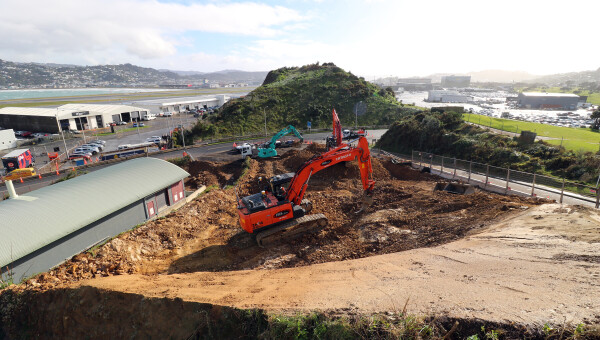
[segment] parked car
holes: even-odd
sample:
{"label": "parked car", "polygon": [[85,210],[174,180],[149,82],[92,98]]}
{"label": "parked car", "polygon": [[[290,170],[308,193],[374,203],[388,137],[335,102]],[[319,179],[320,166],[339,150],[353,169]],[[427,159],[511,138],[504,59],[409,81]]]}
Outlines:
{"label": "parked car", "polygon": [[171,117],[173,114],[170,112],[163,112],[163,116],[166,117]]}
{"label": "parked car", "polygon": [[162,138],[158,137],[160,138],[156,138],[150,137],[152,138],[147,138],[146,141],[149,142],[157,144],[161,144],[162,142]]}
{"label": "parked car", "polygon": [[143,127],[146,125],[142,122],[138,122],[140,123],[135,122],[137,123],[133,123],[133,127]]}
{"label": "parked car", "polygon": [[104,147],[102,144],[98,144],[90,142],[91,143],[83,144],[82,147],[87,146],[98,148],[99,151],[101,151],[105,148]]}
{"label": "parked car", "polygon": [[74,152],[79,152],[88,153],[88,152],[94,155],[100,152],[99,148],[90,146],[81,146],[74,149]]}
{"label": "parked car", "polygon": [[72,152],[68,157],[69,160],[71,160],[79,158],[83,158],[89,160],[91,159],[91,153],[81,152]]}
{"label": "parked car", "polygon": [[123,121],[119,121],[115,123],[118,125],[127,125],[127,122]]}
{"label": "parked car", "polygon": [[98,140],[93,140],[89,142],[91,143],[100,144],[105,145],[106,143],[106,141],[97,139]]}

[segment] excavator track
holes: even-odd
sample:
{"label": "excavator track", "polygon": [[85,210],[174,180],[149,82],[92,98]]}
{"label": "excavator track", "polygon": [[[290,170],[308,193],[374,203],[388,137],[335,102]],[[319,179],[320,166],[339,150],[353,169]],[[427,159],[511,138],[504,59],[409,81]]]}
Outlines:
{"label": "excavator track", "polygon": [[312,215],[308,215],[298,218],[275,227],[258,233],[256,235],[257,244],[262,247],[270,244],[277,243],[283,240],[288,240],[297,237],[306,232],[319,230],[327,226],[327,218],[322,214],[316,214]]}

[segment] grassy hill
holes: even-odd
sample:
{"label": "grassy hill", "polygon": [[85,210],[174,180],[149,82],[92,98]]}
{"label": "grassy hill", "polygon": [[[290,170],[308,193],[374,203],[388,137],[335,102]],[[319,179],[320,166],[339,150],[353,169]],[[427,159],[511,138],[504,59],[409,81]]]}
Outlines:
{"label": "grassy hill", "polygon": [[264,130],[265,119],[269,131],[274,131],[290,124],[298,128],[306,128],[307,122],[311,122],[313,128],[322,127],[330,127],[332,123],[331,110],[335,108],[339,116],[343,126],[354,126],[355,120],[354,107],[357,102],[364,102],[367,108],[365,114],[358,117],[358,126],[387,125],[408,114],[418,111],[417,108],[405,106],[396,100],[393,91],[380,88],[330,63],[319,65],[318,63],[299,67],[285,67],[269,72],[263,84],[243,98],[231,100],[222,107],[217,114],[197,125],[193,131],[195,135],[203,137],[221,134],[258,132]]}

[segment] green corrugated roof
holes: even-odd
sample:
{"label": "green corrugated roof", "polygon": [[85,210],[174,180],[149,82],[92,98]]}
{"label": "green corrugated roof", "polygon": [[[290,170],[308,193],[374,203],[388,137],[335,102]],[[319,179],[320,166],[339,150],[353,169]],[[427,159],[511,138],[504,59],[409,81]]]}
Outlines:
{"label": "green corrugated roof", "polygon": [[9,199],[0,202],[0,265],[4,266],[38,249],[151,194],[156,192],[188,176],[186,171],[164,160],[153,158],[139,158],[121,163],[19,196],[26,199]]}

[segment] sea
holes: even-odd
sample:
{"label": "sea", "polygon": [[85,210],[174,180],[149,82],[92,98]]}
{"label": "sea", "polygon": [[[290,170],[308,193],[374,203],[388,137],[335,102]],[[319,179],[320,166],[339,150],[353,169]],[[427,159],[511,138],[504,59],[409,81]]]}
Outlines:
{"label": "sea", "polygon": [[0,90],[0,100],[23,99],[47,98],[60,97],[93,95],[108,94],[122,94],[148,92],[167,91],[171,89],[141,88],[74,88],[72,89],[26,89],[4,90]]}

